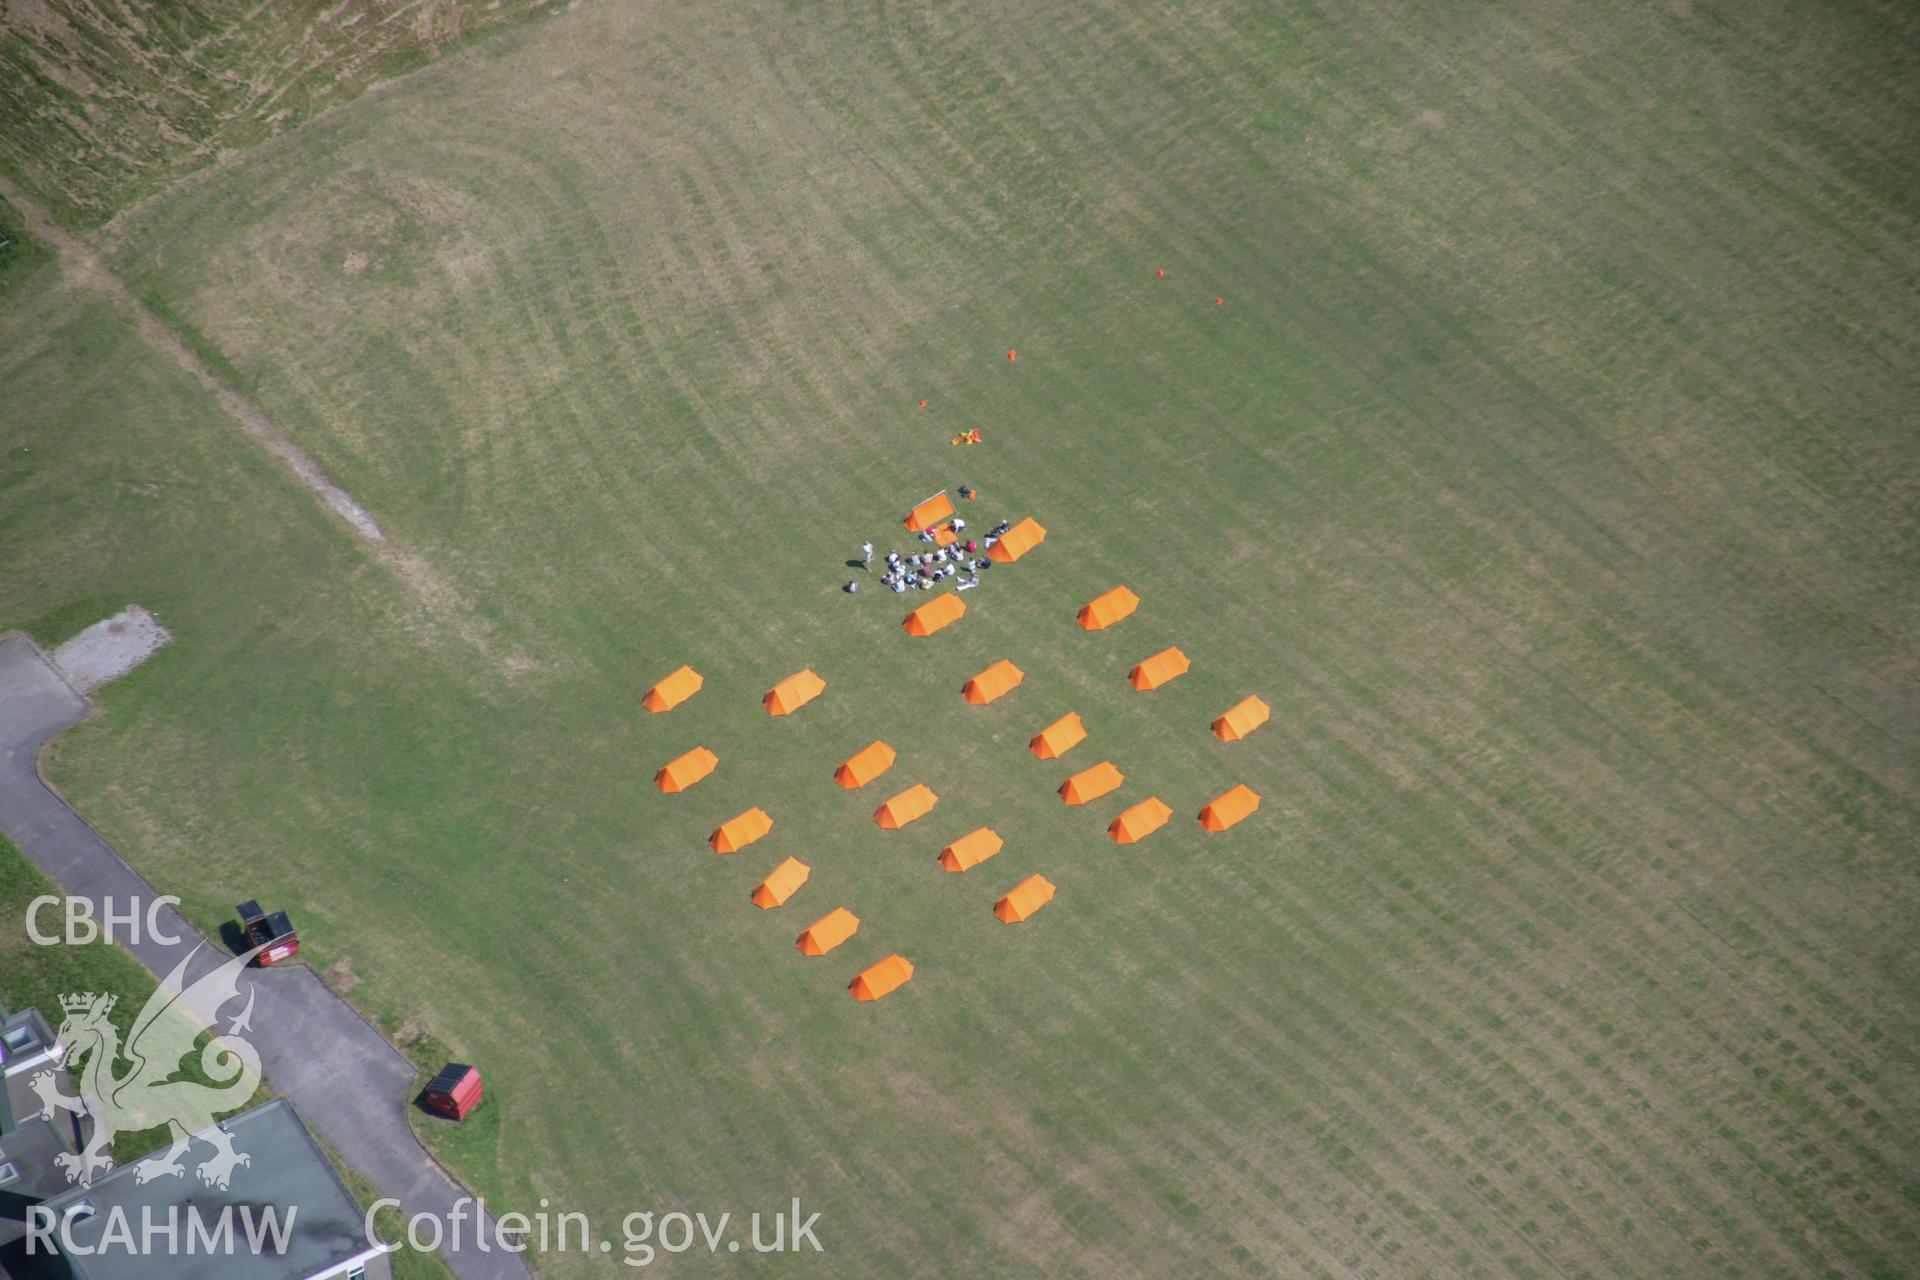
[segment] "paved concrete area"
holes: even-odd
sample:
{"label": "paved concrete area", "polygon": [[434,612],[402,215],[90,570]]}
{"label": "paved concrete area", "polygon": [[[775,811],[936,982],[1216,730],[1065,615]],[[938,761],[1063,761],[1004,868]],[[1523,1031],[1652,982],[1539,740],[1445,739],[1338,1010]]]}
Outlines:
{"label": "paved concrete area", "polygon": [[[415,1074],[412,1064],[303,965],[254,971],[257,995],[249,1040],[260,1053],[268,1088],[291,1099],[308,1125],[383,1194],[400,1199],[405,1214],[427,1213],[449,1222],[455,1202],[467,1194],[431,1160],[407,1127]],[[113,901],[117,911],[137,901],[142,920],[156,894],[79,816],[41,782],[35,759],[49,739],[86,717],[91,707],[22,634],[0,637],[0,828],[70,896]],[[442,1250],[460,1280],[523,1280],[531,1274],[517,1255],[482,1248],[469,1218],[461,1248]],[[204,939],[169,907],[158,913],[163,932],[181,939],[171,946],[143,935],[127,948],[156,978],[167,974]],[[217,944],[205,944],[188,973],[196,976],[229,956]],[[482,1229],[491,1243],[495,1226],[489,1218]]]}
{"label": "paved concrete area", "polygon": [[51,664],[75,690],[83,694],[126,674],[142,664],[172,638],[165,628],[144,608],[134,603],[114,616],[92,625],[66,641],[51,656]]}

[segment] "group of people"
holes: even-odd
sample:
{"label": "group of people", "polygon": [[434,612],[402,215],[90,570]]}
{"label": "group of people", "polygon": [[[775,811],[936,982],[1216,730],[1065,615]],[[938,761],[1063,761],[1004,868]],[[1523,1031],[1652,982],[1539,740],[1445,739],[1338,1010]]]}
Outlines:
{"label": "group of people", "polygon": [[[897,594],[911,590],[929,590],[951,578],[960,592],[980,586],[981,574],[993,567],[994,562],[985,553],[1010,529],[1010,522],[1004,520],[982,538],[959,540],[967,528],[966,520],[956,517],[948,525],[956,536],[956,542],[930,550],[903,555],[891,549],[885,557],[886,568],[879,577],[881,584]],[[870,573],[874,555],[873,544],[862,543],[862,561]],[[919,538],[924,543],[936,543],[933,529],[920,531]],[[858,593],[859,583],[851,580],[843,588],[847,593]]]}

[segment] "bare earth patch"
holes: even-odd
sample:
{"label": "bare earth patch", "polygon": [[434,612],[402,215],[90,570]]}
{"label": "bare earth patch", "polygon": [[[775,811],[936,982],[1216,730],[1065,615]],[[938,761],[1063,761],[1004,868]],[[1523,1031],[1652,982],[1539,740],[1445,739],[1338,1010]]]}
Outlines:
{"label": "bare earth patch", "polygon": [[52,663],[76,689],[83,693],[124,675],[140,665],[171,640],[171,636],[147,610],[135,603],[114,616],[86,628],[59,646],[52,656]]}
{"label": "bare earth patch", "polygon": [[347,994],[360,984],[360,979],[353,970],[349,960],[343,958],[330,965],[323,973],[323,978],[329,987],[338,994],[343,995]]}

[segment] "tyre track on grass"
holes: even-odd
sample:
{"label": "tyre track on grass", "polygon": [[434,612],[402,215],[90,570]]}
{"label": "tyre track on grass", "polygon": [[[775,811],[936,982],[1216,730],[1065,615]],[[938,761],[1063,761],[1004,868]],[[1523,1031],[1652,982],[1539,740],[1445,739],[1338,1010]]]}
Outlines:
{"label": "tyre track on grass", "polygon": [[392,540],[365,507],[346,490],[332,481],[312,458],[256,404],[222,380],[180,336],[121,280],[82,239],[60,227],[39,204],[21,192],[12,181],[0,176],[0,195],[18,210],[28,233],[55,251],[69,286],[106,302],[131,323],[141,340],[191,377],[255,443],[278,462],[352,532],[399,581],[409,597],[438,628],[444,628],[476,648],[510,677],[530,665],[521,657],[498,658],[492,647],[490,630],[436,566]]}

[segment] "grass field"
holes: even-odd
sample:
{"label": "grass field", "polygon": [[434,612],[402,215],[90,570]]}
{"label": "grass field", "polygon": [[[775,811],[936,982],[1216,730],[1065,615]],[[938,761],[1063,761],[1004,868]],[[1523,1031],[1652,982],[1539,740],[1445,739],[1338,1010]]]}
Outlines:
{"label": "grass field", "polygon": [[[494,1106],[483,1128],[428,1137],[497,1206],[750,1212],[803,1199],[829,1252],[784,1270],[825,1276],[1899,1276],[1920,1253],[1915,645],[1920,332],[1915,18],[1878,4],[1137,5],[584,6],[471,46],[122,214],[91,242],[134,291],[363,503],[438,587],[389,571],[116,315],[40,266],[3,295],[0,621],[51,640],[138,599],[177,639],[60,744],[50,772],[78,807],[205,925],[251,895],[293,910],[312,958],[382,1024],[484,1065]],[[969,520],[1036,515],[1048,543],[971,594],[965,621],[928,642],[907,639],[895,596],[837,591],[863,537],[885,548],[912,500],[963,481],[983,489]],[[875,736],[901,749],[895,769],[861,794],[837,790],[832,767]],[[897,949],[920,971],[882,1003],[847,999],[852,972]],[[1128,785],[1082,811],[1051,794],[1067,772],[1110,757]],[[937,870],[939,846],[990,821],[1008,849],[964,877]],[[1034,870],[1061,892],[1030,926],[995,922],[992,900]],[[866,921],[833,957],[803,960],[792,938],[836,904]],[[1153,793],[1178,819],[1126,850],[1102,834],[1114,812]],[[1237,781],[1266,797],[1241,828],[1207,837],[1191,815]],[[703,837],[753,803],[778,825],[745,854],[715,858]],[[815,869],[788,907],[759,913],[745,895],[786,854]],[[817,704],[770,721],[759,695],[804,665],[830,682]],[[867,815],[916,780],[943,796],[931,819],[883,833]],[[1119,581],[1145,600],[1134,619],[1085,636],[1074,610]],[[667,717],[639,709],[648,684],[691,660],[707,688]],[[657,794],[653,770],[703,743],[723,764],[686,795]],[[1177,642],[1193,673],[1147,696],[1123,682],[1134,661]],[[1228,747],[1206,725],[1245,692],[1273,704],[1270,726]],[[1068,709],[1092,736],[1063,762],[1034,762],[1027,737]],[[963,704],[962,681],[1004,656],[1028,679],[990,708]],[[543,1275],[609,1275],[605,1259],[546,1255]]]}
{"label": "grass field", "polygon": [[0,32],[0,170],[29,183],[48,208],[68,226],[96,226],[127,205],[278,134],[472,39],[542,12],[551,0],[497,0],[482,6],[427,0],[340,0],[328,5],[263,6],[238,0],[177,0],[164,4],[95,5],[82,0],[23,0],[8,6]]}

